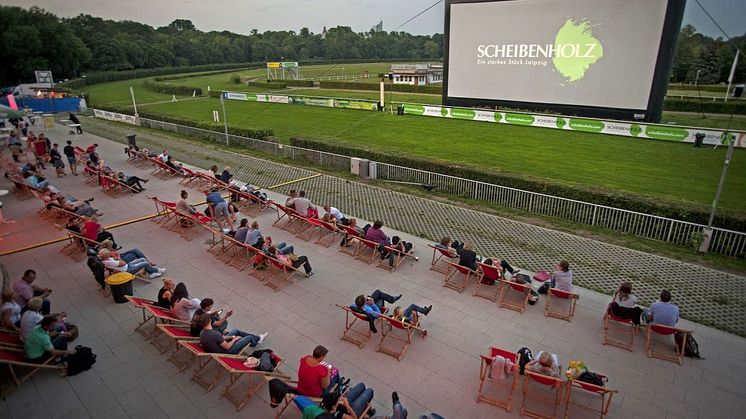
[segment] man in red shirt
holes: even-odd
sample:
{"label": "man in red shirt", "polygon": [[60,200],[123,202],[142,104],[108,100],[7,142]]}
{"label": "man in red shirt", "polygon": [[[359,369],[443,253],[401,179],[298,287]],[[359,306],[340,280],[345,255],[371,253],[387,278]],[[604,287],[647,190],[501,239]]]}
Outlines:
{"label": "man in red shirt", "polygon": [[314,350],[312,355],[307,355],[301,358],[298,373],[298,381],[297,390],[299,394],[310,397],[322,397],[324,390],[339,383],[340,377],[337,369],[332,369],[331,364],[323,362],[328,351],[324,346],[319,345]]}

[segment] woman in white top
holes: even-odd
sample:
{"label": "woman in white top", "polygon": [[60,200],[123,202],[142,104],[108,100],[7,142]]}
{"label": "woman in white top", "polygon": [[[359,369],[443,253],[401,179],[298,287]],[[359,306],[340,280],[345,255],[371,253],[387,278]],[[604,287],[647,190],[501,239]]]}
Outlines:
{"label": "woman in white top", "polygon": [[636,325],[640,325],[640,317],[642,313],[642,308],[636,306],[636,298],[632,293],[632,284],[629,282],[623,282],[620,286],[616,293],[615,293],[612,301],[609,306],[609,309],[614,316],[621,319],[630,320]]}
{"label": "woman in white top", "polygon": [[0,324],[3,328],[15,331],[18,331],[21,317],[21,306],[14,301],[15,293],[11,287],[2,291],[2,304],[0,307]]}
{"label": "woman in white top", "polygon": [[195,311],[200,307],[200,300],[196,298],[190,299],[186,286],[182,281],[176,285],[173,291],[171,299],[171,309],[174,315],[178,318],[185,321],[191,321]]}

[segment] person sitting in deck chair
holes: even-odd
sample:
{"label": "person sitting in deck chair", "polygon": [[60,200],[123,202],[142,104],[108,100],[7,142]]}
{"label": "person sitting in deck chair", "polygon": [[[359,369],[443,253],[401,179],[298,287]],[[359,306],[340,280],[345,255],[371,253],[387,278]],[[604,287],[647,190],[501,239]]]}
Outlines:
{"label": "person sitting in deck chair", "polygon": [[180,174],[183,174],[183,169],[181,164],[176,162],[172,160],[171,156],[169,155],[164,163],[165,163],[165,165],[172,169],[174,171]]}
{"label": "person sitting in deck chair", "polygon": [[345,385],[349,383],[349,379],[344,379],[340,376],[339,370],[323,360],[328,353],[328,349],[321,345],[317,345],[312,354],[303,356],[300,360],[300,365],[298,371],[298,377],[297,392],[301,395],[311,397],[321,397],[326,393],[340,390],[336,387]]}
{"label": "person sitting in deck chair", "polygon": [[144,268],[148,274],[150,279],[156,278],[162,275],[167,270],[164,268],[156,268],[145,258],[137,258],[128,263],[124,259],[112,257],[108,249],[102,249],[99,253],[99,257],[107,268],[120,272],[127,272],[134,275]]}
{"label": "person sitting in deck chair", "polygon": [[212,316],[208,313],[203,313],[200,318],[202,329],[200,333],[200,344],[206,352],[211,353],[240,354],[247,345],[252,347],[256,346],[264,341],[268,334],[266,332],[258,336],[235,329],[224,335],[220,332],[212,329]]}
{"label": "person sitting in deck chair", "polygon": [[609,306],[609,309],[614,316],[618,318],[630,320],[636,325],[640,325],[643,309],[636,305],[636,298],[634,294],[632,294],[632,282],[623,282],[615,294]]}
{"label": "person sitting in deck chair", "polygon": [[232,316],[234,310],[228,310],[223,316],[223,310],[213,311],[214,300],[210,298],[204,298],[200,303],[200,308],[196,310],[192,318],[190,329],[191,336],[195,337],[199,337],[202,330],[203,330],[201,322],[201,316],[206,313],[210,315],[213,329],[224,334],[228,326],[228,318]]}
{"label": "person sitting in deck chair", "polygon": [[[292,254],[294,251],[294,245],[289,245],[285,242],[281,242],[275,245],[273,242],[272,237],[267,237],[264,242],[263,247],[265,249],[265,253],[269,256],[274,257],[278,254],[285,255]],[[269,248],[274,247],[274,252],[271,252]]]}
{"label": "person sitting in deck chair", "polygon": [[294,209],[303,217],[314,218],[318,218],[318,210],[313,204],[306,196],[306,191],[301,190],[298,197],[293,200]]}
{"label": "person sitting in deck chair", "polygon": [[[354,218],[349,218],[348,221],[347,227],[354,229],[360,237],[365,237],[365,230],[357,226],[357,220]],[[339,245],[344,247],[352,245],[354,238],[349,235],[346,231],[344,236]]]}
{"label": "person sitting in deck chair", "polygon": [[50,336],[50,332],[52,332],[57,321],[55,316],[48,315],[42,318],[41,322],[30,331],[25,338],[24,342],[24,354],[27,360],[32,363],[43,363],[49,357],[62,358],[69,354],[74,353],[65,349],[55,349]]}
{"label": "person sitting in deck chair", "polygon": [[[303,414],[303,418],[325,419],[329,418],[336,419],[355,419],[362,418],[362,415],[374,397],[374,392],[372,388],[366,387],[364,383],[358,383],[342,396],[337,392],[331,392],[324,395],[320,406],[305,396],[295,396],[294,401]],[[370,408],[367,412],[368,417],[372,417],[376,412],[375,408]]]}
{"label": "person sitting in deck chair", "polygon": [[330,225],[330,228],[337,232],[341,230],[338,226],[338,222],[336,218],[331,214],[329,213],[325,213],[322,218],[322,221]]}
{"label": "person sitting in deck chair", "polygon": [[528,362],[525,366],[526,370],[537,373],[558,378],[560,378],[560,367],[559,360],[556,354],[552,354],[545,351],[541,351],[537,354],[536,358]]}
{"label": "person sitting in deck chair", "polygon": [[342,212],[338,209],[329,205],[330,204],[324,204],[323,209],[335,219],[337,224],[338,223],[344,225],[348,225],[348,220]]}
{"label": "person sitting in deck chair", "polygon": [[168,278],[163,278],[163,284],[162,288],[158,292],[156,305],[163,308],[167,309],[171,309],[171,298],[173,294],[176,285],[172,279]]}
{"label": "person sitting in deck chair", "polygon": [[433,246],[442,249],[447,250],[449,254],[453,257],[459,255],[463,247],[463,243],[462,243],[457,240],[453,240],[445,235],[438,243],[433,244]]}
{"label": "person sitting in deck chair", "polygon": [[255,248],[255,249],[262,250],[264,243],[264,239],[262,234],[259,229],[259,225],[257,221],[253,221],[250,227],[246,233],[246,237],[244,243],[249,245]]}
{"label": "person sitting in deck chair", "polygon": [[664,288],[660,294],[659,300],[651,304],[650,308],[643,311],[642,317],[648,324],[658,324],[668,326],[675,327],[679,320],[679,307],[671,302],[670,301],[672,297],[670,292]]}
{"label": "person sitting in deck chair", "polygon": [[285,206],[289,208],[295,209],[295,206],[294,201],[297,197],[297,194],[295,190],[290,190],[289,193],[287,200],[286,198]]}
{"label": "person sitting in deck chair", "polygon": [[197,213],[198,211],[192,206],[187,202],[188,192],[184,190],[181,190],[180,195],[181,198],[176,202],[176,209],[184,214],[188,214],[192,215]]}
{"label": "person sitting in deck chair", "polygon": [[297,269],[301,266],[303,266],[306,276],[309,277],[313,276],[312,268],[309,261],[307,256],[304,255],[298,256],[292,253],[285,254],[279,253],[276,247],[273,246],[268,249],[268,253],[275,255],[274,257],[281,263],[287,266],[290,266]]}
{"label": "person sitting in deck chair", "polygon": [[416,326],[420,325],[419,324],[419,314],[428,315],[432,309],[432,305],[425,307],[424,308],[415,304],[410,304],[406,309],[402,310],[401,306],[395,307],[393,312],[392,317],[403,322]]}
{"label": "person sitting in deck chair", "polygon": [[86,200],[79,200],[73,196],[65,197],[52,191],[50,194],[42,197],[47,203],[46,208],[50,210],[52,206],[63,209],[85,217],[101,216],[104,214],[90,205],[90,203],[95,199],[92,197]]}
{"label": "person sitting in deck chair", "polygon": [[136,176],[131,176],[123,172],[117,172],[117,179],[121,182],[133,188],[135,192],[141,192],[145,190],[141,183],[147,183],[150,179],[143,179]]}
{"label": "person sitting in deck chair", "polygon": [[[395,249],[391,252],[385,247],[380,247],[381,260],[388,260],[389,265],[393,267],[398,253],[402,257],[413,254],[414,250],[414,245],[403,241],[397,236],[393,236],[391,240],[391,244],[387,247]],[[418,260],[418,257],[414,256],[414,260]]]}
{"label": "person sitting in deck chair", "polygon": [[171,296],[171,309],[174,315],[178,318],[185,321],[190,321],[193,317],[194,314],[200,307],[201,300],[196,298],[190,298],[185,283],[181,282],[176,285]]}
{"label": "person sitting in deck chair", "polygon": [[375,321],[382,313],[385,309],[385,303],[393,304],[401,298],[401,294],[395,297],[385,293],[377,289],[373,293],[368,296],[359,295],[355,298],[355,303],[349,307],[358,312],[367,314],[369,322],[370,329],[373,333],[377,333],[377,330],[375,326]]}
{"label": "person sitting in deck chair", "polygon": [[469,241],[465,241],[462,248],[459,254],[460,258],[459,261],[459,265],[470,269],[476,272],[477,266],[477,261],[479,261],[479,258],[474,250],[473,244]]}
{"label": "person sitting in deck chair", "polygon": [[82,227],[81,232],[84,237],[89,240],[98,242],[100,243],[106,240],[111,240],[114,246],[114,250],[118,250],[122,248],[117,244],[112,234],[106,230],[105,230],[103,226],[97,222],[97,218],[94,216],[85,222]]}

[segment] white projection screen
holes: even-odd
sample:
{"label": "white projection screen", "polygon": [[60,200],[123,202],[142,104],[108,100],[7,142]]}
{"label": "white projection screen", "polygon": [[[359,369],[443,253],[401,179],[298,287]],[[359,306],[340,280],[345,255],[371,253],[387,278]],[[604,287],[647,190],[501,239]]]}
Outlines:
{"label": "white projection screen", "polygon": [[457,106],[501,106],[595,117],[655,121],[659,120],[676,42],[686,0],[499,0],[495,1],[449,0],[446,5],[444,105]]}

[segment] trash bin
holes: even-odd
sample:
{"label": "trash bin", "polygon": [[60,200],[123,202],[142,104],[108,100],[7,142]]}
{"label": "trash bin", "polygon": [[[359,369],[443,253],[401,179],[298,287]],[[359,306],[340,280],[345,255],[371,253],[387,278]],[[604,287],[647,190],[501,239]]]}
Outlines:
{"label": "trash bin", "polygon": [[54,128],[55,123],[54,116],[53,114],[43,114],[43,119],[45,126],[45,128],[50,129]]}
{"label": "trash bin", "polygon": [[735,85],[733,96],[737,98],[739,98],[743,96],[744,95],[744,91],[745,85],[743,84],[739,84]]}
{"label": "trash bin", "polygon": [[404,106],[400,105],[398,106],[397,107],[397,115],[404,115]]}
{"label": "trash bin", "polygon": [[105,281],[110,287],[112,296],[116,303],[124,303],[128,302],[126,295],[132,296],[133,292],[132,281],[135,277],[131,274],[126,272],[120,272],[111,275],[106,278]]}
{"label": "trash bin", "polygon": [[134,147],[136,147],[136,134],[128,134],[127,137],[127,141],[129,146]]}
{"label": "trash bin", "polygon": [[700,132],[699,132],[695,134],[694,148],[695,147],[699,148],[702,147],[704,139],[705,139],[705,134]]}

